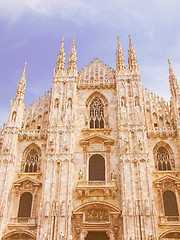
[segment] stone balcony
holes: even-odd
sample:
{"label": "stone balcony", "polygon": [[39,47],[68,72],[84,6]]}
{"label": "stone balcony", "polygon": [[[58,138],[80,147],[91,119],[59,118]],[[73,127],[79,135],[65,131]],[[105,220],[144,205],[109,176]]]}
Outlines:
{"label": "stone balcony", "polygon": [[180,226],[180,216],[159,216],[159,224],[162,225]]}
{"label": "stone balcony", "polygon": [[36,220],[35,218],[25,217],[14,217],[10,218],[10,221],[8,225],[9,228],[19,227],[22,228],[20,227],[24,227],[28,228],[26,227],[35,228],[36,226]]}
{"label": "stone balcony", "polygon": [[76,189],[78,192],[80,196],[86,196],[84,197],[95,196],[108,196],[112,197],[116,196],[117,191],[117,187],[116,182],[112,180],[113,181],[78,181]]}

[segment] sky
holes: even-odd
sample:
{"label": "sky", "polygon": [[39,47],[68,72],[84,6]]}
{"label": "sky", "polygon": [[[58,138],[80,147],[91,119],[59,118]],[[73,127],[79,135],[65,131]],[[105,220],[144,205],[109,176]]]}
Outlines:
{"label": "sky", "polygon": [[68,62],[69,53],[71,49],[73,36],[75,36],[75,42],[77,54],[77,60],[78,70],[85,66],[94,59],[98,58],[115,69],[117,39],[117,35],[120,35],[120,41],[124,53],[126,66],[128,55],[128,35],[131,35],[132,40],[140,70],[142,85],[146,88],[168,101],[170,98],[168,75],[168,63],[167,59],[170,58],[176,77],[180,79],[180,0],[65,0],[0,0],[0,111],[0,124],[7,123],[10,105],[10,100],[14,99],[17,86],[23,70],[24,62],[27,62],[26,71],[26,85],[25,104],[28,105],[52,87],[53,70],[56,65],[57,55],[59,51],[61,43],[61,37],[64,36],[64,41],[66,57],[66,65]]}

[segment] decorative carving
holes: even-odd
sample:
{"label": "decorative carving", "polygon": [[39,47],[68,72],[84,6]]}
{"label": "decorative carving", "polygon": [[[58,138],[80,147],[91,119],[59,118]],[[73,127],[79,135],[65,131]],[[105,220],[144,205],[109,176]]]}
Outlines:
{"label": "decorative carving", "polygon": [[109,211],[97,208],[91,208],[93,209],[89,209],[86,213],[86,221],[91,222],[98,222],[105,221],[109,221],[109,217],[108,212]]}

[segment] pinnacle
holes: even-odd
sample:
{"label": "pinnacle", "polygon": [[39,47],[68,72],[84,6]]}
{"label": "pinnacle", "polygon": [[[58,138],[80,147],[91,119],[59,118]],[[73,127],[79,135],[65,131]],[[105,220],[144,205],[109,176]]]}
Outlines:
{"label": "pinnacle", "polygon": [[64,37],[62,37],[62,41],[59,53],[58,52],[58,57],[56,65],[56,69],[55,73],[60,73],[60,74],[65,71],[65,59],[64,44]]}
{"label": "pinnacle", "polygon": [[116,54],[116,74],[117,74],[121,71],[123,71],[125,67],[124,66],[124,57],[123,52],[121,48],[120,40],[120,36],[118,34],[117,38],[118,40]]}
{"label": "pinnacle", "polygon": [[169,74],[174,74],[173,69],[171,65],[170,59],[168,57],[169,69]]}

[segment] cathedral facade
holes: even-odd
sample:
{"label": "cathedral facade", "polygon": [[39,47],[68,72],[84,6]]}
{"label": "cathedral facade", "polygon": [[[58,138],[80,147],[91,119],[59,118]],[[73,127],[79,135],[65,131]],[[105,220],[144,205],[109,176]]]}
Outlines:
{"label": "cathedral facade", "polygon": [[180,95],[179,86],[169,60],[169,78],[171,97],[169,104],[165,101],[141,86],[140,73],[130,36],[129,37],[128,63],[126,67],[119,39],[117,45],[115,70],[97,59],[78,72],[77,67],[77,59],[74,39],[69,57],[68,70],[65,66],[65,55],[63,38],[54,72],[52,89],[29,106],[25,108],[24,99],[26,82],[25,77],[25,66],[16,91],[15,98],[11,103],[8,121],[1,130],[0,141],[0,239],[5,240],[99,240],[151,240],[180,239]]}

